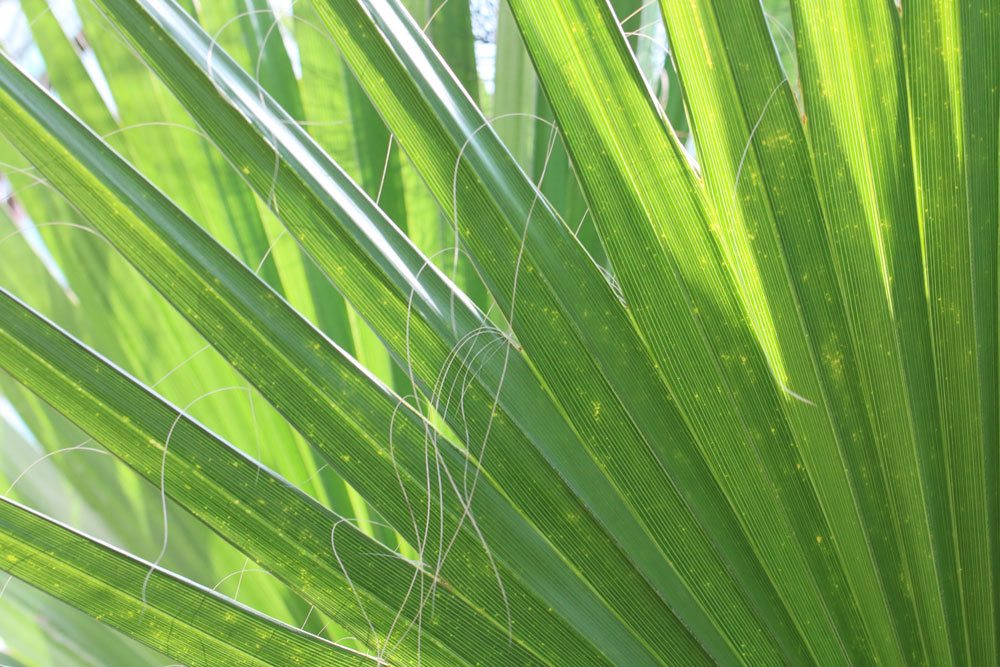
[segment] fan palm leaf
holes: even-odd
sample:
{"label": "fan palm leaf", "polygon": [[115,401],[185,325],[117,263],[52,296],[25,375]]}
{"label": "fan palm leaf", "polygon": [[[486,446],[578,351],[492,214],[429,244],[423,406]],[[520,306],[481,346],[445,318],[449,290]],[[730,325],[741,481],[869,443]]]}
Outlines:
{"label": "fan palm leaf", "polygon": [[[247,1],[238,16],[221,3],[130,0],[79,2],[79,18],[92,43],[68,41],[42,0],[23,1],[51,88],[7,54],[0,63],[1,159],[12,189],[5,209],[17,231],[0,288],[0,359],[11,439],[43,453],[34,463],[15,456],[1,470],[13,484],[0,500],[0,568],[68,608],[15,584],[0,631],[13,661],[65,661],[47,641],[6,639],[37,608],[65,638],[84,626],[72,606],[131,639],[94,632],[79,650],[118,663],[249,664],[535,665],[782,664],[988,665],[998,660],[998,247],[999,9],[988,0],[788,2],[784,23],[769,2],[508,0],[500,12],[497,40],[475,40],[469,3],[378,0]],[[497,44],[495,88],[480,84],[475,49]],[[59,489],[31,479],[38,463]],[[62,492],[83,515],[64,514]]]}

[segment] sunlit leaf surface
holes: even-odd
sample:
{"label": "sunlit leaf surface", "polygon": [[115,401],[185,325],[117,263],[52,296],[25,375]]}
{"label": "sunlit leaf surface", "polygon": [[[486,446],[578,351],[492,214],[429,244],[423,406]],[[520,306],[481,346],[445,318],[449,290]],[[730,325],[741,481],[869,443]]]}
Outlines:
{"label": "sunlit leaf surface", "polygon": [[1000,9],[995,0],[764,0],[0,0],[0,665],[168,665],[992,665],[1000,662],[1000,348],[997,268],[1000,215]]}

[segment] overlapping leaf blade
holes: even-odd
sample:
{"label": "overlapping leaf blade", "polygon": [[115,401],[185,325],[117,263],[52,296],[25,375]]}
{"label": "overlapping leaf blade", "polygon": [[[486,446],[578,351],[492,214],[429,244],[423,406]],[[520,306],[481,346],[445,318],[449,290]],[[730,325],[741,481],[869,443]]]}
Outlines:
{"label": "overlapping leaf blade", "polygon": [[0,545],[5,555],[0,568],[30,583],[53,592],[55,596],[91,614],[110,625],[183,662],[206,667],[222,663],[244,665],[284,665],[291,661],[320,665],[351,666],[377,664],[376,660],[263,617],[210,591],[82,535],[10,500],[0,500]]}
{"label": "overlapping leaf blade", "polygon": [[[386,651],[385,638],[391,637],[397,616],[408,604],[412,619],[426,601],[420,596],[407,594],[410,585],[429,575],[380,544],[217,437],[189,417],[46,322],[5,293],[0,298],[3,365],[13,376],[65,413],[140,474],[313,603],[359,636],[368,636],[373,651]],[[400,629],[395,651],[412,659],[419,653],[431,664],[450,664],[461,656],[435,648],[439,643],[424,635],[422,647],[417,632],[409,636]],[[450,592],[437,599],[438,613],[448,616]],[[467,619],[446,631],[452,633],[478,624]],[[502,647],[507,637],[502,628],[493,627]]]}
{"label": "overlapping leaf blade", "polygon": [[[952,529],[946,474],[939,445],[941,436],[927,306],[924,295],[925,278],[909,148],[910,136],[898,12],[892,6],[845,2],[826,6],[797,2],[792,5],[797,27],[807,131],[812,139],[820,191],[847,302],[856,321],[865,323],[864,332],[854,335],[866,369],[866,383],[887,416],[909,426],[913,453],[905,455],[907,475],[896,477],[910,486],[912,499],[902,515],[910,515],[905,532],[911,541],[907,565],[912,577],[917,614],[913,621],[923,637],[928,658],[938,665],[950,661],[947,631],[954,635],[961,619],[956,603],[954,552],[950,544]],[[850,35],[856,42],[846,51],[837,36]]]}
{"label": "overlapping leaf blade", "polygon": [[[4,82],[23,105],[60,123],[63,139],[75,146],[75,155],[100,168],[88,173],[76,159],[52,161],[51,154],[69,155],[15,105],[5,106],[19,122],[19,144],[101,229],[226,356],[260,388],[304,435],[415,545],[422,543],[413,509],[428,505],[426,520],[442,521],[442,541],[454,532],[453,544],[437,544],[443,574],[456,586],[481,586],[480,604],[494,599],[492,615],[502,619],[507,612],[528,615],[540,605],[515,577],[530,576],[531,585],[562,606],[563,612],[607,635],[606,650],[642,656],[645,649],[631,642],[615,624],[599,620],[609,615],[541,539],[483,478],[476,492],[476,505],[483,513],[489,535],[521,535],[517,541],[498,542],[492,549],[512,554],[532,553],[538,568],[521,573],[504,567],[505,590],[495,594],[497,584],[480,576],[491,554],[483,553],[466,511],[454,496],[441,493],[447,513],[435,517],[438,499],[429,496],[424,422],[303,321],[204,234],[82,129],[8,65]],[[520,626],[534,636],[533,650],[592,653],[593,648],[570,636],[562,619],[534,617],[539,622]],[[453,470],[468,469],[463,454],[443,445],[436,454]],[[275,373],[292,372],[297,379],[277,383]],[[445,549],[464,556],[444,560]],[[130,207],[114,206],[119,197],[130,203]],[[395,440],[395,449],[378,443]],[[502,651],[504,644],[490,643],[491,648]],[[349,405],[339,402],[351,395]]]}
{"label": "overlapping leaf blade", "polygon": [[997,153],[996,44],[1000,29],[1000,15],[992,3],[940,1],[908,5],[901,18],[901,35],[909,97],[911,149],[924,264],[943,453],[952,524],[955,579],[951,592],[958,595],[961,609],[949,608],[955,662],[968,664],[993,660],[997,654],[996,564],[997,476],[997,326]]}
{"label": "overlapping leaf blade", "polygon": [[[314,186],[314,194],[310,195],[307,190],[305,195],[281,204],[282,214],[287,223],[294,225],[293,230],[303,241],[324,267],[329,267],[328,272],[335,281],[348,283],[358,277],[356,273],[342,268],[344,263],[350,256],[343,253],[332,255],[329,245],[331,238],[317,235],[314,220],[300,218],[301,212],[295,210],[296,205],[300,207],[304,204],[309,204],[311,198],[315,197],[316,186]],[[260,123],[270,123],[269,127],[276,127],[282,124],[280,115],[272,120],[274,112],[263,109],[258,105],[246,103],[248,99],[252,99],[252,95],[240,81],[239,75],[223,69],[217,59],[212,67],[217,85],[224,86],[229,99],[239,105],[243,114]],[[175,68],[176,58],[169,58],[157,52],[150,52],[150,60],[164,75],[167,81],[172,81],[175,90],[182,99],[188,100],[189,108],[196,109],[210,95],[215,94],[211,86],[205,86],[190,77],[190,71],[183,80],[180,76],[181,70]],[[311,164],[300,157],[306,155],[312,150],[315,156],[315,150],[300,141],[293,141],[296,132],[290,130],[282,138],[281,144],[282,154],[281,159],[297,165],[297,169],[312,178],[321,176],[315,169],[309,170]],[[183,24],[183,18],[168,10],[158,12],[159,20],[170,24],[172,33],[178,38],[183,37],[188,45],[186,53],[188,57],[204,58],[205,48],[196,48],[197,40],[202,39]],[[221,138],[216,141],[225,150],[236,149],[247,144],[247,140],[236,141],[232,136],[226,141],[221,140],[222,132],[233,132],[236,126],[236,122],[220,123],[206,114],[201,117],[206,129]],[[240,164],[257,165],[253,168],[247,167],[251,180],[271,175],[271,163],[266,149],[261,149],[256,157],[241,156],[239,160],[233,160]],[[359,204],[356,196],[349,206],[342,204],[332,209],[340,212],[338,218],[348,217],[353,207],[366,205],[362,200]],[[321,181],[321,185],[326,185],[327,192],[319,192],[328,202],[331,195],[340,197],[341,201],[351,201]],[[435,319],[439,333],[443,328],[446,332],[449,325],[447,315],[442,319],[440,313]],[[416,295],[425,299],[421,292],[427,293],[428,289],[426,282],[434,279],[434,275],[429,272],[426,280]],[[132,15],[122,11],[119,15],[127,25],[131,25]],[[380,315],[374,306],[363,310],[371,316]],[[586,405],[587,419],[592,420],[593,405]],[[201,87],[201,92],[196,94],[187,87],[197,85]],[[411,350],[419,350],[422,346],[415,345],[411,348],[402,350],[409,356]],[[399,349],[399,341],[390,340],[389,344]],[[437,367],[432,367],[430,378],[439,371]],[[170,47],[165,40],[161,46],[164,51]],[[510,357],[510,364],[517,363],[517,357]],[[263,187],[270,181],[258,182],[258,187]],[[460,324],[460,330],[468,330],[468,325]],[[551,441],[552,433],[550,429],[546,435]],[[380,331],[384,329],[376,322],[376,329]],[[374,212],[371,216],[376,219],[381,216]],[[499,371],[501,378],[506,371],[501,368]],[[419,321],[412,319],[411,327]],[[382,310],[390,304],[382,303]],[[440,307],[435,306],[433,310],[442,311]],[[471,402],[469,410],[478,402]],[[399,302],[399,293],[394,297]],[[395,279],[406,279],[405,275]],[[325,203],[329,210],[331,203]],[[386,329],[388,335],[393,329]],[[249,138],[244,131],[242,136]],[[369,268],[362,264],[360,268]],[[362,292],[360,298],[366,298]],[[422,369],[418,369],[418,374],[422,373]],[[702,492],[696,488],[693,492]],[[481,409],[483,403],[478,403]],[[531,412],[537,412],[537,407]]]}

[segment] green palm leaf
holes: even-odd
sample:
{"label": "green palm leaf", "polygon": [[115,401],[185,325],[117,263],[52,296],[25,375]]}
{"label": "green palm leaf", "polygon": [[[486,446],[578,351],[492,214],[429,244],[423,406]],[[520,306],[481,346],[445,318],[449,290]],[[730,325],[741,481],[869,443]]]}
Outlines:
{"label": "green palm leaf", "polygon": [[[989,0],[777,2],[525,0],[485,1],[318,0],[179,3],[172,0],[77,0],[84,37],[66,38],[70,14],[41,0],[21,2],[48,78],[33,77],[13,53],[0,60],[0,168],[10,185],[0,235],[0,396],[6,424],[0,505],[0,569],[52,598],[19,587],[0,599],[0,659],[24,662],[158,664],[146,646],[183,664],[996,665],[1000,632],[997,277],[1000,174],[1000,10]],[[92,631],[81,611],[130,639]],[[27,629],[32,614],[48,618],[50,636]]]}
{"label": "green palm leaf", "polygon": [[74,605],[109,625],[191,665],[212,665],[231,662],[243,665],[277,665],[303,663],[329,665],[377,664],[376,660],[320,640],[312,635],[273,622],[193,584],[180,579],[57,524],[24,507],[6,500],[0,502],[0,542],[5,554],[5,567],[24,581],[51,591],[55,597]]}

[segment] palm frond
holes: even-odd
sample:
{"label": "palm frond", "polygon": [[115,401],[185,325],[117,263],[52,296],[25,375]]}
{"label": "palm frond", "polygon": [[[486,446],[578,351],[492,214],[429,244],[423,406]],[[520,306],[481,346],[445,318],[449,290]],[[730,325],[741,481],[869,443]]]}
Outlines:
{"label": "palm frond", "polygon": [[[1000,10],[992,0],[778,2],[506,0],[496,12],[483,0],[249,0],[239,3],[162,0],[76,0],[77,15],[41,0],[21,0],[37,58],[0,58],[0,181],[5,194],[0,241],[0,384],[7,423],[0,482],[0,568],[12,576],[0,590],[0,657],[15,664],[158,664],[164,655],[183,664],[600,665],[996,665],[1000,606],[997,223],[1000,219]],[[91,632],[80,611],[121,633]],[[39,614],[51,625],[45,636],[27,626]]]}

